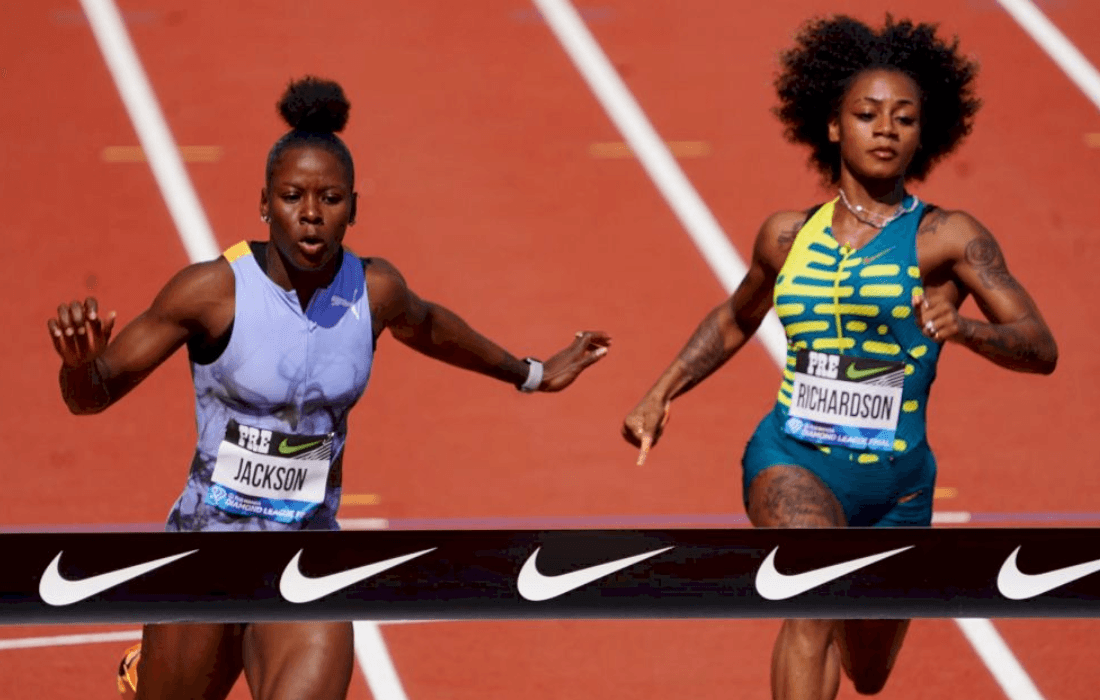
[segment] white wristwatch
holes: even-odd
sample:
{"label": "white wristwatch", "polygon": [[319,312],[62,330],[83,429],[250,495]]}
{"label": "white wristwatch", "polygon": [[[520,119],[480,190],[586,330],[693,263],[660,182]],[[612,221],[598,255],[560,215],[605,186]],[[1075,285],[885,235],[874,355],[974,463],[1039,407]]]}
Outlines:
{"label": "white wristwatch", "polygon": [[527,378],[523,384],[518,386],[519,391],[526,393],[536,392],[541,385],[543,377],[543,364],[539,361],[531,357],[527,357],[523,360],[529,364],[529,372]]}

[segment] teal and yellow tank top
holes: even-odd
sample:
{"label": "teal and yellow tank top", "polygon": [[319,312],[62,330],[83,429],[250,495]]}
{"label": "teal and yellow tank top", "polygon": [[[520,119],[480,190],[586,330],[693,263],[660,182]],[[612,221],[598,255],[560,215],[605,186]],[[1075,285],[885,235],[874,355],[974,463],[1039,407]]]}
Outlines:
{"label": "teal and yellow tank top", "polygon": [[926,205],[908,198],[904,204],[914,208],[889,224],[857,251],[837,243],[830,228],[837,199],[825,204],[815,211],[798,233],[776,281],[773,300],[788,339],[786,363],[775,409],[788,436],[817,445],[821,451],[866,463],[899,456],[926,444],[926,406],[940,351],[939,345],[921,333],[912,306],[912,294],[922,290],[916,248],[917,229]]}

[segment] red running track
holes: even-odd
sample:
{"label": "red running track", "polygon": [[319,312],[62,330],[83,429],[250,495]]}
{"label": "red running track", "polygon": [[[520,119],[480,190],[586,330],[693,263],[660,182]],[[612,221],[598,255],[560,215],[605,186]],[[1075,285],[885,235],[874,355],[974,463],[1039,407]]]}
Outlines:
{"label": "red running track", "polygon": [[[287,80],[308,72],[340,79],[354,104],[346,139],[357,159],[362,214],[348,241],[354,249],[393,260],[420,294],[444,303],[518,354],[546,354],[584,327],[604,327],[616,338],[612,355],[563,395],[531,397],[422,359],[384,338],[371,386],[352,420],[345,491],[380,496],[378,505],[345,507],[343,517],[418,518],[579,516],[742,513],[738,462],[743,442],[773,399],[779,376],[761,346],[753,344],[703,386],[677,403],[671,430],[641,470],[617,433],[620,420],[724,292],[636,160],[593,158],[590,145],[622,140],[549,30],[523,1],[486,0],[477,6],[434,0],[414,4],[159,2],[120,2],[130,33],[179,145],[220,147],[217,162],[189,162],[189,172],[221,246],[265,235],[256,217],[263,159],[282,129],[272,105]],[[147,164],[104,162],[103,148],[138,142],[77,2],[21,5],[2,26],[0,73],[10,99],[0,101],[9,241],[0,290],[17,301],[7,315],[3,420],[9,440],[8,488],[0,492],[0,525],[161,522],[182,484],[195,433],[185,358],[173,358],[127,400],[100,417],[73,419],[60,402],[45,321],[59,302],[93,292],[126,322],[187,259]],[[1089,261],[1097,254],[1095,193],[1100,149],[1088,146],[1088,134],[1100,133],[1100,113],[993,0],[896,2],[895,15],[943,22],[983,64],[979,91],[985,103],[972,138],[917,191],[927,200],[976,214],[1000,240],[1015,274],[1033,293],[1059,340],[1062,362],[1053,377],[1015,376],[954,348],[942,360],[930,426],[944,484],[958,488],[949,508],[976,512],[1097,511],[1097,460],[1075,445],[1100,414],[1091,397],[1100,369],[1091,309],[1100,287]],[[648,0],[580,5],[590,27],[665,140],[708,143],[709,155],[679,161],[735,246],[744,252],[768,212],[822,200],[802,152],[784,143],[769,110],[775,57],[803,18],[836,10],[878,21],[880,4],[866,0],[742,5],[714,0]],[[383,633],[408,698],[709,697],[765,698],[773,621],[560,622],[387,625]],[[953,622],[917,621],[884,698],[1006,697]],[[1013,620],[996,625],[1046,700],[1082,698],[1100,681],[1094,662],[1098,625],[1092,620]],[[0,679],[12,697],[113,697],[113,670],[124,641],[67,647],[0,651]],[[1049,0],[1041,6],[1095,64],[1100,60],[1100,15],[1092,2]],[[4,639],[105,629],[0,628]],[[351,697],[369,697],[364,678],[356,675]]]}

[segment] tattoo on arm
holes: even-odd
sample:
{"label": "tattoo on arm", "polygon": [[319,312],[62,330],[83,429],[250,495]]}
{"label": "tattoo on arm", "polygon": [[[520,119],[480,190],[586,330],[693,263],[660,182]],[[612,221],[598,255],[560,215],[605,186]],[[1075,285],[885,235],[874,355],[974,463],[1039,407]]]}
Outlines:
{"label": "tattoo on arm", "polygon": [[688,376],[688,383],[676,393],[681,394],[696,385],[723,364],[730,356],[719,328],[718,314],[720,310],[714,309],[699,325],[677,358],[677,362]]}
{"label": "tattoo on arm", "polygon": [[1038,372],[1050,371],[1057,356],[1057,349],[1053,339],[1043,323],[1033,313],[1017,322],[1005,324],[991,324],[959,317],[959,331],[966,345],[999,365],[1013,370]]}
{"label": "tattoo on arm", "polygon": [[979,235],[972,240],[966,245],[964,253],[966,261],[972,266],[977,273],[981,282],[986,289],[993,290],[999,289],[1020,290],[1021,286],[1009,272],[1000,248],[990,233],[979,224]]}
{"label": "tattoo on arm", "polygon": [[935,235],[944,221],[949,217],[947,213],[944,209],[936,207],[925,216],[920,224],[918,231],[918,235]]}
{"label": "tattoo on arm", "polygon": [[799,232],[813,214],[817,211],[818,206],[803,213],[802,217],[790,223],[788,227],[780,231],[776,239],[776,243],[780,250],[787,252],[790,250]]}
{"label": "tattoo on arm", "polygon": [[777,243],[781,250],[789,250],[793,244],[794,240],[804,224],[806,220],[801,220],[793,225],[789,228],[781,231],[777,239]]}

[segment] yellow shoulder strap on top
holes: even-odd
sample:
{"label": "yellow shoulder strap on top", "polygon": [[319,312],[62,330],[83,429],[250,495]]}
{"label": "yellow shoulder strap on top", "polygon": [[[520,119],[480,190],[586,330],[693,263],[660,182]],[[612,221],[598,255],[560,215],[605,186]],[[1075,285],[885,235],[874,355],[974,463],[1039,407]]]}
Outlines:
{"label": "yellow shoulder strap on top", "polygon": [[247,241],[243,240],[228,248],[222,255],[231,263],[244,256],[253,254]]}

